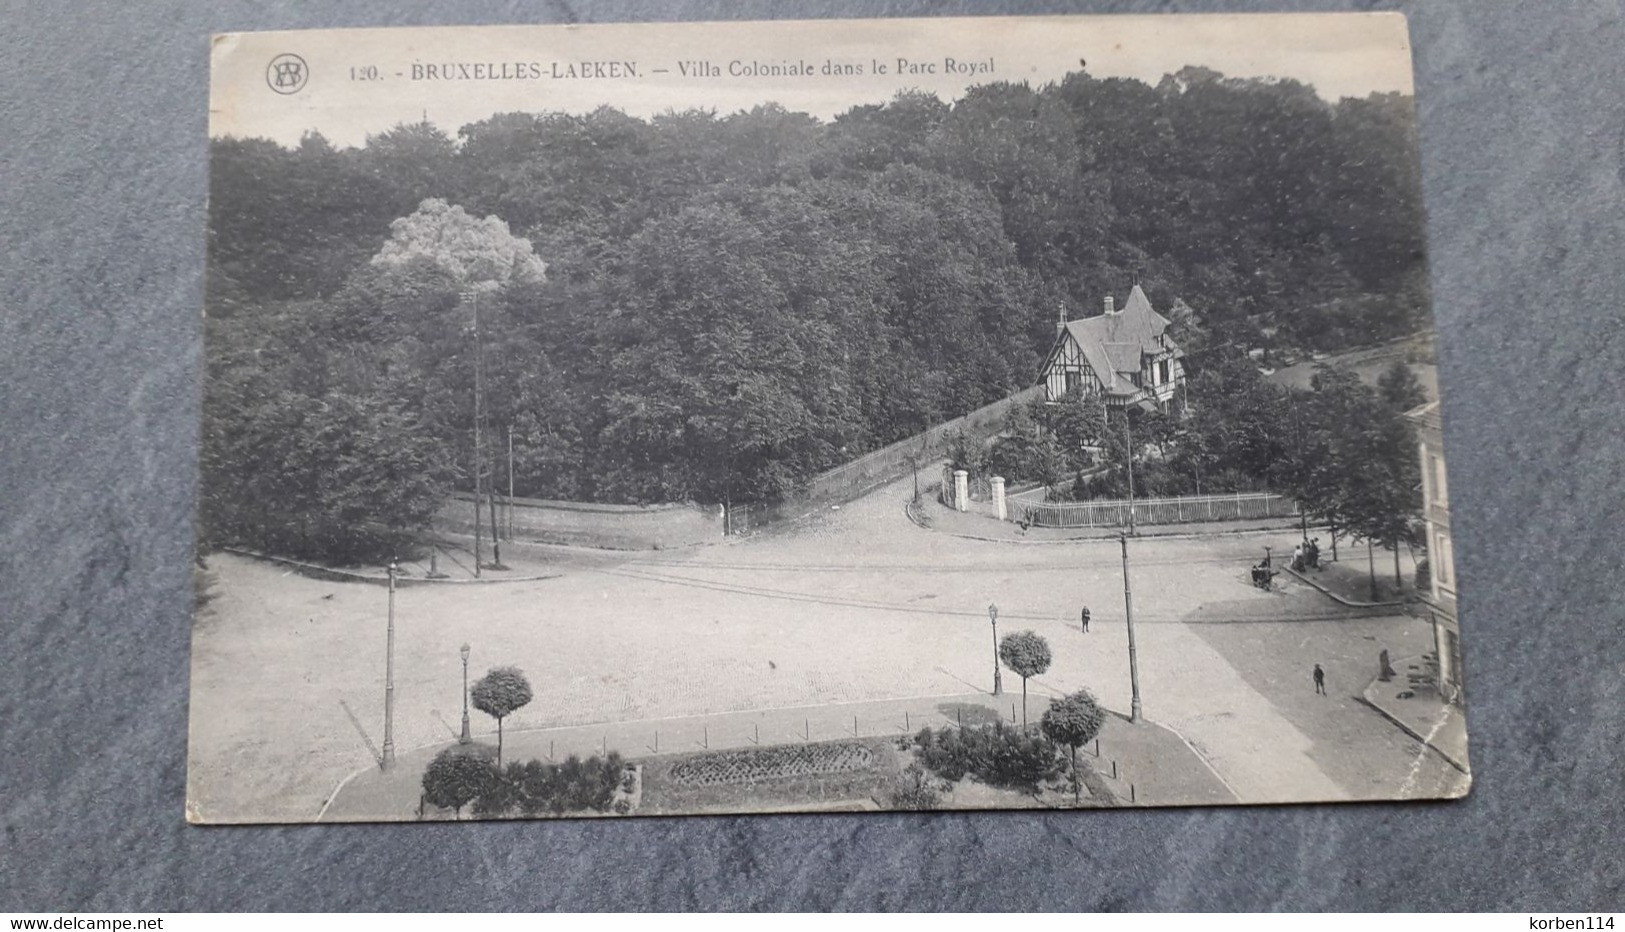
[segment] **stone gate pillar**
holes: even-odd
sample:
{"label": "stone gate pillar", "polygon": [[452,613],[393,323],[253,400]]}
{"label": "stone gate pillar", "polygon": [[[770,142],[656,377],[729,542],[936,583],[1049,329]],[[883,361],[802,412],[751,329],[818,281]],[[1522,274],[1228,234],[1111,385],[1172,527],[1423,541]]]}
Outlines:
{"label": "stone gate pillar", "polygon": [[954,472],[954,503],[956,510],[963,512],[967,511],[969,499],[968,490],[968,471],[957,468]]}
{"label": "stone gate pillar", "polygon": [[990,481],[992,498],[997,519],[1001,521],[1008,520],[1005,492],[1005,479],[1000,476],[993,476]]}

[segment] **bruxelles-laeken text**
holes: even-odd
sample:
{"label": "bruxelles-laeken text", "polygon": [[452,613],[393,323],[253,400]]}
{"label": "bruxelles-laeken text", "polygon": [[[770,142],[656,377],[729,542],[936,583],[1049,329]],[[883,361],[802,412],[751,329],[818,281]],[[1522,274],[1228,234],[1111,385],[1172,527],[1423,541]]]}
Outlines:
{"label": "bruxelles-laeken text", "polygon": [[[939,62],[896,59],[895,66],[874,61],[868,63],[827,61],[819,65],[804,60],[768,62],[749,60],[732,60],[723,65],[704,60],[679,62],[676,71],[681,77],[774,77],[847,76],[894,73],[916,75],[951,74],[991,74],[995,71],[993,59],[965,60],[948,57]],[[671,68],[640,68],[640,63],[632,60],[585,60],[564,62],[511,61],[501,62],[414,62],[409,69],[412,81],[494,81],[517,80],[632,78],[669,73]]]}

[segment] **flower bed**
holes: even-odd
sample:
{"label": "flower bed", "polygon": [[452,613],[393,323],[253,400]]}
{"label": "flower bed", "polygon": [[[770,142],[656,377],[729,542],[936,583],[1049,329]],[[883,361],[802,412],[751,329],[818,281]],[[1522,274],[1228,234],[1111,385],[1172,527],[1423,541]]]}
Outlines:
{"label": "flower bed", "polygon": [[790,745],[721,752],[694,757],[672,766],[671,777],[677,783],[693,786],[713,786],[746,784],[766,779],[852,772],[870,769],[874,759],[872,750],[863,744],[847,742],[834,744]]}

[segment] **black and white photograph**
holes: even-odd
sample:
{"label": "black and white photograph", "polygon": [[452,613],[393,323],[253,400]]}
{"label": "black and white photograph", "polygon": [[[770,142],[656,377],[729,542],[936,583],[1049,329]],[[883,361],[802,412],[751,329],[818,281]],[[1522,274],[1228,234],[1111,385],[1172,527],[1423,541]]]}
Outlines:
{"label": "black and white photograph", "polygon": [[206,297],[185,816],[194,823],[373,822],[967,809],[1073,809],[1455,799],[1470,789],[1464,672],[1408,24],[1396,13],[1008,17],[335,30],[220,34],[212,39]]}

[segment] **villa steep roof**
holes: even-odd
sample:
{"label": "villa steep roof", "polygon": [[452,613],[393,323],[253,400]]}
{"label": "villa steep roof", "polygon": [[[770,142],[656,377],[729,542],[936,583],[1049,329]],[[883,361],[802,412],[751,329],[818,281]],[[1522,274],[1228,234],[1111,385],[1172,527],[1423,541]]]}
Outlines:
{"label": "villa steep roof", "polygon": [[1155,311],[1141,287],[1136,284],[1121,309],[1091,317],[1065,322],[1066,331],[1076,342],[1095,374],[1110,393],[1128,395],[1138,391],[1129,378],[1141,370],[1143,355],[1158,355],[1170,349],[1176,359],[1184,355],[1175,342],[1166,336],[1170,321]]}

